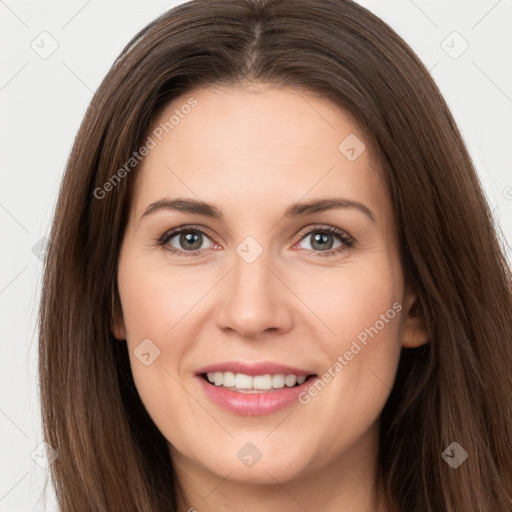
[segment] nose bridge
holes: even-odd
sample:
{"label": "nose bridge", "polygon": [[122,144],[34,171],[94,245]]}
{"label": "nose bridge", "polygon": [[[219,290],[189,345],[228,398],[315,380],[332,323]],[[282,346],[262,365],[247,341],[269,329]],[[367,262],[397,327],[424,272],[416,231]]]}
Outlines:
{"label": "nose bridge", "polygon": [[271,328],[283,328],[291,316],[286,304],[286,298],[283,294],[283,285],[269,268],[273,267],[269,250],[252,237],[247,237],[236,247],[233,259],[233,268],[224,290],[226,294],[221,303],[219,315],[220,327],[229,327],[247,335],[255,335],[259,332]]}
{"label": "nose bridge", "polygon": [[[236,254],[234,258],[233,281],[233,298],[236,298],[239,307],[243,306],[244,310],[252,303],[252,309],[257,308],[261,313],[265,308],[270,306],[271,296],[271,289],[275,289],[275,283],[272,283],[273,273],[267,268],[271,264],[269,256],[270,252],[268,248],[264,247],[252,237],[248,237],[236,247]],[[244,314],[248,315],[249,311]]]}
{"label": "nose bridge", "polygon": [[272,284],[269,278],[272,274],[268,268],[270,263],[269,258],[269,251],[258,244],[258,247],[252,242],[244,242],[237,247],[234,259],[233,279],[235,288],[234,292],[242,297],[248,296],[256,299],[255,295],[267,295]]}

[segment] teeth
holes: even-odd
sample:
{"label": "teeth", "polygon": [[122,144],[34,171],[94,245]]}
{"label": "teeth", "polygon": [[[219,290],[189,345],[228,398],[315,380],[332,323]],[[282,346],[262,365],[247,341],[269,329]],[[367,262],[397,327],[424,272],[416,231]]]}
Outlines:
{"label": "teeth", "polygon": [[295,385],[297,381],[297,377],[294,375],[287,375],[284,380],[284,384],[286,384],[286,386],[291,387]]}
{"label": "teeth", "polygon": [[[252,389],[253,382],[253,378],[250,376],[239,373],[235,375],[235,379],[234,386],[238,389]],[[224,383],[221,384],[224,385]]]}
{"label": "teeth", "polygon": [[261,390],[280,389],[285,387],[293,387],[297,384],[300,385],[305,382],[307,376],[287,375],[281,374],[271,375],[269,374],[256,376],[255,377],[240,373],[235,374],[232,372],[208,372],[207,377],[208,381],[216,386],[223,386],[227,388],[232,388],[232,390]]}
{"label": "teeth", "polygon": [[272,377],[269,375],[264,375],[260,376],[254,376],[253,379],[252,385],[253,389],[264,390],[268,390],[272,388]]}
{"label": "teeth", "polygon": [[[227,387],[231,387],[235,386],[236,379],[235,378],[235,374],[232,372],[224,372],[222,379],[222,384],[226,386]],[[222,376],[222,374],[220,371],[219,374],[220,372]]]}
{"label": "teeth", "polygon": [[272,377],[272,387],[275,388],[279,389],[284,387],[285,383],[285,376],[282,374],[277,374]]}

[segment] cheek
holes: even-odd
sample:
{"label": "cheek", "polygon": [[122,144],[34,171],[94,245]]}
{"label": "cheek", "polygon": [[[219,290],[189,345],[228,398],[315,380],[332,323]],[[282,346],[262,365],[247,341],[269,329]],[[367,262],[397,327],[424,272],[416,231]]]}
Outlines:
{"label": "cheek", "polygon": [[191,306],[181,299],[186,292],[183,288],[180,294],[164,280],[155,278],[149,271],[142,276],[130,271],[128,280],[124,280],[124,285],[119,285],[127,334],[127,341],[132,374],[135,386],[146,411],[165,437],[179,443],[182,436],[179,423],[175,421],[177,409],[186,417],[194,417],[191,405],[180,383],[180,363],[187,348],[187,337],[179,335],[186,319],[185,313]]}
{"label": "cheek", "polygon": [[[393,269],[393,262],[381,255],[377,255],[365,262],[350,263],[337,269],[329,269],[324,272],[317,272],[313,278],[305,274],[295,282],[294,289],[313,315],[305,314],[304,318],[311,318],[310,324],[317,332],[317,341],[322,344],[322,351],[334,356],[349,348],[351,341],[359,336],[364,341],[365,336],[369,336],[367,330],[377,323],[378,338],[396,342],[398,335],[397,306],[393,309],[393,303],[401,304],[402,293],[400,277]],[[384,346],[387,342],[383,341],[380,345]]]}
{"label": "cheek", "polygon": [[[174,381],[172,377],[177,375],[177,363],[185,347],[184,338],[177,335],[180,326],[178,323],[190,307],[184,299],[188,289],[173,282],[169,275],[165,276],[162,271],[147,264],[132,262],[127,259],[120,261],[118,279],[124,321],[127,334],[127,341],[132,372],[135,384],[143,402],[149,412],[157,409],[157,404],[169,393],[154,393],[157,389],[172,391]],[[182,290],[178,294],[175,290]]]}
{"label": "cheek", "polygon": [[196,276],[189,274],[186,269],[180,272],[171,272],[163,265],[153,265],[149,262],[142,260],[138,263],[136,259],[120,264],[118,277],[124,320],[129,336],[134,343],[145,338],[155,339],[164,342],[172,337],[175,327],[179,329],[178,323],[183,319],[186,323],[186,316],[205,292],[206,285]]}
{"label": "cheek", "polygon": [[318,346],[325,356],[326,366],[322,379],[331,391],[324,392],[320,384],[318,394],[324,396],[324,400],[335,401],[337,405],[333,413],[333,422],[337,422],[338,415],[344,416],[349,410],[355,421],[361,428],[379,413],[391,390],[395,376],[401,349],[400,338],[402,299],[400,274],[394,271],[394,264],[386,258],[374,258],[371,263],[332,272],[326,281],[315,280],[315,288],[309,288],[309,296],[304,300],[318,315],[326,329],[324,334],[318,337]]}

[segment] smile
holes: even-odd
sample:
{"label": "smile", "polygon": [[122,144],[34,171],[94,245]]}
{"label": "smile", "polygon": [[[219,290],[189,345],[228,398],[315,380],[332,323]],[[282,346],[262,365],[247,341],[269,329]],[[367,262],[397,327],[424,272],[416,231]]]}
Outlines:
{"label": "smile", "polygon": [[267,391],[275,391],[286,387],[289,388],[303,384],[306,380],[307,376],[299,376],[292,374],[276,374],[272,375],[270,374],[253,376],[241,373],[225,372],[209,372],[205,374],[208,382],[219,387],[221,386],[232,391],[247,393],[259,393]]}
{"label": "smile", "polygon": [[318,379],[318,375],[308,370],[270,362],[264,362],[252,364],[236,361],[231,361],[207,366],[196,371],[195,376],[202,392],[212,404],[226,411],[240,415],[260,415],[269,414],[290,406],[298,402],[298,395],[303,392]]}

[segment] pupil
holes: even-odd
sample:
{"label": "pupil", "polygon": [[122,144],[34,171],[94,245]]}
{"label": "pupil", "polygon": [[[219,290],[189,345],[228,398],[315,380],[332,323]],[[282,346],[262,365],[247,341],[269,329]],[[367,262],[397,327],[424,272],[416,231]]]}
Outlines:
{"label": "pupil", "polygon": [[196,246],[189,246],[189,248],[193,250],[198,249],[201,247],[201,240],[200,238],[201,234],[196,232],[188,232],[190,233],[183,234],[182,233],[180,242],[185,246],[188,244],[192,244],[192,245],[196,244]]}
{"label": "pupil", "polygon": [[332,235],[319,233],[314,236],[314,240],[312,245],[315,249],[314,244],[318,242],[320,243],[319,249],[327,249],[331,248],[332,244],[327,244],[330,247],[326,247],[326,245],[325,245],[330,237],[332,237]]}

